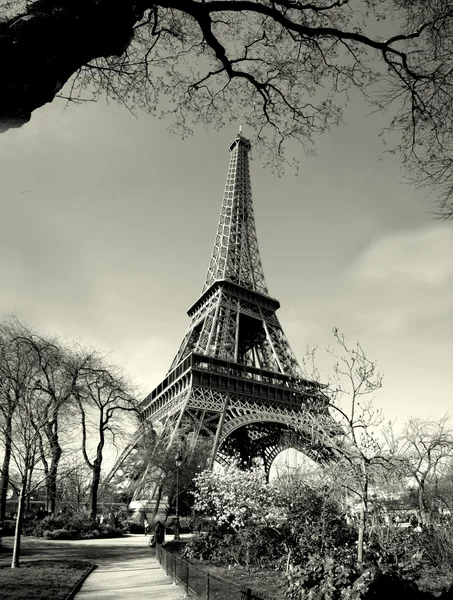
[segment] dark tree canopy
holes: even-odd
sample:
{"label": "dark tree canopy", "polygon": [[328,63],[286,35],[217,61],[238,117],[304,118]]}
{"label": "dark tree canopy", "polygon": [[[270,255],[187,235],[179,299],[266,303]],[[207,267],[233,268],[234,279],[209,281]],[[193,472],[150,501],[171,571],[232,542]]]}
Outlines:
{"label": "dark tree canopy", "polygon": [[132,109],[139,108],[154,113],[173,113],[175,127],[185,134],[196,121],[220,127],[227,121],[240,119],[254,134],[254,142],[276,162],[285,160],[285,142],[295,138],[309,150],[315,136],[341,121],[349,90],[358,89],[377,110],[389,109],[389,129],[399,130],[399,151],[410,175],[419,183],[439,190],[440,214],[453,217],[453,129],[452,125],[453,3],[449,0],[165,0],[0,0],[0,55],[2,59],[2,77],[0,83],[0,122],[4,129],[29,121],[32,112],[58,95],[68,81],[61,95],[77,102],[88,96],[114,98]]}

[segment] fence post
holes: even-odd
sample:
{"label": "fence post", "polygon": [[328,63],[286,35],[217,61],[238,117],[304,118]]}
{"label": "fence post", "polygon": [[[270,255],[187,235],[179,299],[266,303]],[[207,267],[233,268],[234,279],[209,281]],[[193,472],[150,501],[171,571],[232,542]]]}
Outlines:
{"label": "fence post", "polygon": [[172,562],[173,580],[173,584],[176,585],[176,555],[174,554],[172,554]]}
{"label": "fence post", "polygon": [[189,579],[190,567],[190,563],[187,562],[186,565],[186,591],[188,597],[189,591]]}
{"label": "fence post", "polygon": [[209,600],[210,596],[210,578],[209,573],[207,573],[206,586],[206,599],[204,600]]}

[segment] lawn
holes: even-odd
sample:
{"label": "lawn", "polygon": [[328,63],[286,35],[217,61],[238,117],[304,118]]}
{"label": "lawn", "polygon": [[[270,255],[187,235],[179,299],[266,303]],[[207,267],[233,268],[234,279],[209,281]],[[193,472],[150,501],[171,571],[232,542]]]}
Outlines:
{"label": "lawn", "polygon": [[43,560],[39,561],[22,562],[20,568],[11,569],[9,565],[0,565],[0,578],[1,600],[64,600],[90,567],[91,563],[80,561],[49,561]]}

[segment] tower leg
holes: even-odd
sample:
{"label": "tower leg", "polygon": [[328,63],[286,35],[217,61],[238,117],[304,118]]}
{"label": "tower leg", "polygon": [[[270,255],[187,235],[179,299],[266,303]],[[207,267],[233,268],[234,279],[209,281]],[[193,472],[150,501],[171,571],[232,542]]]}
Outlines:
{"label": "tower leg", "polygon": [[183,407],[181,408],[180,413],[177,420],[172,432],[169,440],[166,447],[168,451],[169,450],[173,444],[178,433],[180,428],[181,423],[185,410],[184,410],[191,392],[189,388],[189,391],[187,392]]}
{"label": "tower leg", "polygon": [[217,427],[216,433],[215,434],[214,441],[209,462],[209,469],[213,470],[212,469],[214,464],[215,458],[218,448],[219,441],[223,426],[225,418],[226,413],[228,409],[229,399],[227,395],[225,402],[222,413],[221,413]]}

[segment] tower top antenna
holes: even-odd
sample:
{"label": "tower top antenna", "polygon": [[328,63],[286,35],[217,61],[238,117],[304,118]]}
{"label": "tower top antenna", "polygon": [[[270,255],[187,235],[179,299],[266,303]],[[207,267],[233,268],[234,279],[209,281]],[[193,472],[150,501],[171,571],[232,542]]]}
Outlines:
{"label": "tower top antenna", "polygon": [[242,124],[240,124],[239,127],[239,133],[241,136],[242,132]]}

